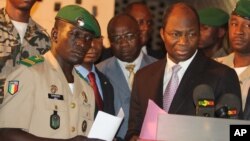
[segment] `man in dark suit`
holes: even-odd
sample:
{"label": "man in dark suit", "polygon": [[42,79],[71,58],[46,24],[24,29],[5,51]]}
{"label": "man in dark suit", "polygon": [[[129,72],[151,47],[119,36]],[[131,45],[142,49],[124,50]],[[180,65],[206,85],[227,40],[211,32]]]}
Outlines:
{"label": "man in dark suit", "polygon": [[[196,115],[196,107],[193,100],[193,91],[196,86],[202,84],[207,84],[214,90],[215,104],[219,101],[218,100],[223,94],[230,93],[234,94],[241,99],[239,82],[236,74],[234,70],[213,60],[208,58],[203,54],[197,50],[199,38],[199,22],[197,12],[190,6],[183,3],[176,3],[167,9],[163,18],[163,26],[160,31],[161,36],[165,44],[167,51],[166,58],[149,65],[137,72],[134,81],[131,98],[129,124],[128,131],[125,139],[134,141],[138,139],[147,107],[148,101],[150,98],[159,106],[165,109],[165,104],[169,104],[169,110],[165,111],[172,114],[189,115]],[[180,65],[180,69],[176,74],[179,79],[176,83],[178,85],[177,90],[173,93],[168,93],[168,95],[175,94],[171,101],[164,101],[163,99],[166,93],[164,89],[168,88],[168,83],[173,82],[169,80],[173,72],[171,68],[176,65]]]}
{"label": "man in dark suit", "polygon": [[101,96],[102,106],[103,108],[98,107],[97,103],[99,102],[97,101],[96,100],[95,116],[96,116],[98,111],[100,110],[110,114],[115,115],[114,106],[114,92],[113,87],[107,77],[95,67],[94,62],[99,58],[101,54],[103,41],[102,37],[98,38],[93,39],[91,47],[88,51],[83,60],[83,62],[82,64],[75,67],[82,77],[84,79],[91,85],[90,79],[92,79],[87,76],[90,74],[91,71],[95,76],[95,82],[97,85],[100,98]]}

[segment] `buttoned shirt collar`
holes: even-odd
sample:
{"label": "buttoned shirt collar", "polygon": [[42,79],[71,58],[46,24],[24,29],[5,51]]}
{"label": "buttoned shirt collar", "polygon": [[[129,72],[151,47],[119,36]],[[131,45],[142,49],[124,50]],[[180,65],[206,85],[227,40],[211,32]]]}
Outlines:
{"label": "buttoned shirt collar", "polygon": [[134,72],[137,72],[140,68],[143,56],[143,54],[141,51],[139,55],[133,62],[130,62],[130,63],[122,61],[117,58],[117,61],[122,70],[122,71],[124,75],[128,82],[128,80],[129,72],[128,72],[126,68],[125,68],[127,64],[135,64]]}
{"label": "buttoned shirt collar", "polygon": [[[169,81],[172,74],[172,68],[175,64],[176,65],[169,57],[168,52],[166,56],[167,58],[167,63],[165,69],[164,75],[163,88],[163,93]],[[182,61],[178,63],[181,67],[181,68],[178,72],[177,74],[179,79],[179,82],[181,82],[181,80],[185,72],[192,61],[197,53],[197,50],[196,50],[192,57],[191,57],[188,59],[184,61]]]}

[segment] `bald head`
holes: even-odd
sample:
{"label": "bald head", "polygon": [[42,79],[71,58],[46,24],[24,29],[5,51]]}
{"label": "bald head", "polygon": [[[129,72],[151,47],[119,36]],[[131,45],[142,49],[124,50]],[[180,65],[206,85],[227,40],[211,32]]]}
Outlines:
{"label": "bald head", "polygon": [[[196,23],[198,27],[200,23],[199,22],[199,17],[197,11],[191,6],[185,3],[179,2],[181,3],[177,3],[172,5],[166,10],[164,15],[163,18],[163,27],[162,25],[163,29],[167,24],[169,20],[170,15],[171,17],[171,18],[175,17],[182,18],[180,17],[184,18],[187,18],[195,22],[196,22]],[[173,16],[174,15],[176,16]]]}
{"label": "bald head", "polygon": [[151,13],[149,9],[145,3],[143,2],[133,2],[135,3],[131,3],[125,8],[125,12],[133,16],[133,14],[136,14],[136,12],[140,12],[138,13],[142,12],[140,11],[145,12],[151,16]]}
{"label": "bald head", "polygon": [[115,57],[116,57],[120,60],[126,62],[132,62],[139,56],[141,48],[140,44],[139,31],[139,27],[135,19],[132,17],[126,14],[121,14],[114,16],[110,21],[108,25],[108,37],[110,41],[112,51]]}
{"label": "bald head", "polygon": [[139,26],[140,30],[141,45],[144,46],[148,43],[152,35],[153,26],[153,17],[149,8],[145,3],[141,2],[135,2],[130,4],[126,7],[125,12],[127,13],[136,19],[137,22]]}
{"label": "bald head", "polygon": [[108,29],[108,35],[111,35],[113,31],[116,27],[119,27],[125,25],[123,26],[127,26],[134,29],[134,30],[139,31],[139,27],[136,20],[134,18],[127,14],[123,13],[115,16],[109,21],[107,29]]}
{"label": "bald head", "polygon": [[162,39],[163,39],[168,55],[168,59],[169,57],[173,62],[177,63],[179,62],[188,60],[196,51],[198,45],[199,37],[199,21],[198,16],[195,10],[191,7],[190,6],[183,3],[179,3],[172,5],[166,12],[166,13],[164,17],[163,26],[160,31]]}

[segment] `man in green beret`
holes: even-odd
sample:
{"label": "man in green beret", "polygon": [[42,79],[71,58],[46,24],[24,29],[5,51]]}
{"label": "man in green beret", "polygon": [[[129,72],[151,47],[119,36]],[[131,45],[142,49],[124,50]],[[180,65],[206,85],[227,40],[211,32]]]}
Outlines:
{"label": "man in green beret", "polygon": [[51,32],[51,39],[52,43],[51,50],[42,56],[35,56],[22,60],[19,68],[8,76],[4,88],[4,98],[3,102],[0,106],[0,141],[39,141],[44,140],[48,141],[63,140],[71,141],[98,140],[96,139],[90,139],[86,137],[92,125],[94,118],[95,101],[94,94],[92,89],[85,80],[81,78],[74,68],[74,65],[81,64],[84,56],[90,47],[93,39],[100,36],[100,29],[96,20],[87,10],[79,6],[73,5],[62,7],[56,16],[54,26]]}
{"label": "man in green beret", "polygon": [[231,46],[233,50],[233,53],[232,53],[227,56],[220,58],[217,59],[218,61],[231,67],[234,68],[238,75],[240,82],[242,96],[243,118],[244,119],[250,120],[250,93],[249,89],[250,85],[250,0],[240,0],[237,4],[231,15],[229,22],[229,41]]}
{"label": "man in green beret", "polygon": [[200,21],[200,34],[199,47],[205,54],[207,56],[212,58],[226,56],[230,52],[226,43],[225,40],[226,35],[227,31],[227,25],[229,17],[229,15],[224,11],[218,8],[215,8],[211,7],[209,8],[205,8],[198,11],[198,13]]}

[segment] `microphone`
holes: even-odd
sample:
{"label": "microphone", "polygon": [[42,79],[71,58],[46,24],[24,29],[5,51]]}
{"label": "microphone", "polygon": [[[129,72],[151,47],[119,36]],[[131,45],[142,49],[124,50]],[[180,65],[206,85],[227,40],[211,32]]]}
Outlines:
{"label": "microphone", "polygon": [[241,107],[241,102],[239,98],[236,95],[229,93],[222,95],[219,100],[218,103],[215,108],[216,109],[215,112],[215,116],[220,118],[224,118],[237,119],[238,117],[239,112]]}
{"label": "microphone", "polygon": [[214,94],[213,90],[209,85],[205,84],[201,84],[197,86],[196,87],[193,92],[193,100],[195,104],[196,108],[196,115],[199,116],[210,117],[214,117],[214,110],[215,112],[214,103]]}

